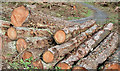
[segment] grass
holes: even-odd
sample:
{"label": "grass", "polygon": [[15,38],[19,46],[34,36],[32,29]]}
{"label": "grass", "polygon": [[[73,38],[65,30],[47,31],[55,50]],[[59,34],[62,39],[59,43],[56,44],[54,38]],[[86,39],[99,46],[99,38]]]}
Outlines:
{"label": "grass", "polygon": [[19,68],[26,69],[38,69],[38,68],[31,65],[33,63],[30,63],[34,60],[33,59],[31,56],[30,58],[25,60],[25,61],[22,59],[12,62],[9,62],[9,66],[10,64],[11,68],[16,69],[21,69]]}

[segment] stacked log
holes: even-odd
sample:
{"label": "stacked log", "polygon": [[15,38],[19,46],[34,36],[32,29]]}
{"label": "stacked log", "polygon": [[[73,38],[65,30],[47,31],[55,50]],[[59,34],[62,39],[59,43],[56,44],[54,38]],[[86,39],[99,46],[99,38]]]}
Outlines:
{"label": "stacked log", "polygon": [[[1,29],[1,33],[4,35],[8,35],[9,37],[11,32],[12,33],[11,29],[12,30],[15,30],[16,33],[16,38],[15,36],[16,39],[22,37],[36,37],[34,36],[41,37],[51,37],[51,35],[50,31],[51,33],[50,29],[36,29],[32,28],[18,27],[15,28],[13,27],[6,28],[8,27],[3,27]],[[13,34],[14,36],[15,34],[15,33]],[[10,30],[10,31],[9,32],[9,30]]]}
{"label": "stacked log", "polygon": [[94,50],[89,54],[90,55],[80,60],[75,67],[77,66],[86,68],[87,69],[97,69],[98,64],[103,63],[107,58],[108,57],[111,55],[116,48],[117,46],[118,34],[116,33],[113,33],[109,34],[109,36],[101,43],[99,43],[101,44],[97,46],[95,50]]}
{"label": "stacked log", "polygon": [[120,55],[120,49],[118,45],[118,49],[117,47],[116,51],[113,52],[115,53],[111,54],[113,55],[109,57],[106,61],[104,65],[103,71],[105,71],[112,70],[110,71],[115,70],[116,70],[120,71],[120,64],[119,66],[120,60],[119,61],[120,56],[119,53]]}
{"label": "stacked log", "polygon": [[[48,66],[53,66],[59,61],[64,58],[64,56],[74,49],[75,48],[77,48],[79,44],[80,44],[86,40],[87,39],[87,35],[88,36],[91,34],[95,33],[98,29],[100,27],[96,26],[98,27],[94,27],[94,30],[93,27],[92,27],[87,30],[91,29],[91,30],[88,34],[85,30],[85,32],[83,32],[74,38],[67,42],[63,44],[59,45],[57,45],[48,49],[48,51],[45,51],[43,54],[43,58],[44,62],[48,63]],[[46,68],[48,68],[47,66]]]}
{"label": "stacked log", "polygon": [[[68,56],[66,57],[68,58],[66,58],[56,65],[59,67],[60,64],[62,67],[63,64],[67,64],[69,68],[71,68],[75,62],[79,60],[85,56],[97,46],[108,34],[109,36],[110,30],[113,30],[111,29],[109,30],[105,29],[107,26],[111,24],[110,22],[109,24],[107,24],[104,28],[100,30],[87,40],[85,42],[78,46],[78,49]],[[107,27],[110,28],[112,27]]]}
{"label": "stacked log", "polygon": [[[20,38],[16,41],[13,41],[11,40],[6,36],[1,37],[3,38],[3,47],[2,45],[4,55],[7,57],[7,54],[13,54],[17,51],[20,53],[22,51],[26,48],[40,48],[44,50],[47,50],[50,46],[49,42],[47,37],[41,37],[43,38],[39,37],[28,37]],[[18,40],[23,39],[20,41]]]}
{"label": "stacked log", "polygon": [[54,35],[54,39],[58,45],[59,44],[66,42],[72,38],[73,38],[82,32],[83,32],[94,25],[95,25],[95,21],[94,20],[90,20],[80,25],[76,24],[78,25],[69,26],[64,28],[64,29],[56,31],[56,33]]}

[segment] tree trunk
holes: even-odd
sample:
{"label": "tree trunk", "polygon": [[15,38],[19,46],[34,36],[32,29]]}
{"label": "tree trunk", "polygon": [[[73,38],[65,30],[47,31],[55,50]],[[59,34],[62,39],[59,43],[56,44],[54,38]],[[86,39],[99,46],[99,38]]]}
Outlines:
{"label": "tree trunk", "polygon": [[118,43],[117,39],[118,41],[118,34],[116,33],[111,33],[100,45],[96,47],[96,49],[92,51],[89,55],[89,56],[86,57],[82,59],[78,62],[76,66],[80,66],[81,68],[81,66],[87,69],[97,69],[98,64],[103,63],[113,52],[117,46],[117,41]]}
{"label": "tree trunk", "polygon": [[[98,27],[96,27],[93,29],[89,28],[88,30],[91,29],[91,32],[87,33],[88,35],[86,35],[86,32],[83,32],[74,38],[67,42],[63,44],[52,47],[47,50],[49,51],[44,52],[43,55],[43,60],[47,63],[53,62],[55,62],[53,61],[58,62],[54,60],[58,60],[58,61],[71,51],[75,48],[77,48],[79,44],[80,44],[86,40],[87,38],[87,36],[88,36],[96,31],[97,31]],[[52,55],[48,57],[47,58],[48,55]]]}
{"label": "tree trunk", "polygon": [[[84,23],[79,25],[77,24],[78,25],[68,26],[61,30],[56,31],[56,33],[54,35],[54,39],[58,45],[59,44],[66,42],[72,38],[73,38],[82,32],[83,32],[88,29],[94,25],[95,25],[95,21],[94,20],[90,20]],[[97,26],[97,25],[96,24],[96,26]]]}

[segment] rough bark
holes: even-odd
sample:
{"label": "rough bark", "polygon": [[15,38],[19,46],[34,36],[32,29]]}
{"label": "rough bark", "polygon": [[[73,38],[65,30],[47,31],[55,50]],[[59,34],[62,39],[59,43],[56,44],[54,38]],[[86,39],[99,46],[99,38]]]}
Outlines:
{"label": "rough bark", "polygon": [[[40,38],[42,37],[25,37],[22,39],[25,39],[27,43],[27,47],[32,48],[37,48],[48,49],[50,46],[48,40],[48,38],[44,37]],[[3,40],[3,45],[2,46],[3,50],[2,51],[4,55],[5,56],[9,58],[8,54],[12,54],[16,53],[16,42],[18,41],[12,41],[6,36],[2,36]]]}
{"label": "rough bark", "polygon": [[[17,38],[24,37],[36,37],[34,36],[41,37],[46,37],[44,36],[48,37],[51,37],[50,31],[51,33],[50,29],[36,29],[32,28],[18,27],[14,28],[16,29],[17,34]],[[1,28],[1,32],[3,35],[7,35],[7,32],[8,28],[4,27]]]}
{"label": "rough bark", "polygon": [[[66,27],[60,31],[59,29],[54,35],[54,39],[58,45],[59,44],[66,42],[72,38],[73,38],[82,32],[83,32],[88,29],[94,25],[95,25],[95,21],[94,20],[90,20],[84,23],[79,25],[77,24],[78,25],[68,26]],[[60,39],[65,38],[62,40]],[[64,33],[61,32],[62,30],[63,32]],[[96,24],[96,26],[97,26],[97,25]],[[64,35],[66,36],[63,36]],[[61,43],[61,41],[62,41],[62,42]]]}
{"label": "rough bark", "polygon": [[118,71],[120,70],[120,69],[119,66],[120,68],[119,62],[120,64],[120,58],[119,60],[120,56],[119,53],[120,55],[120,49],[118,45],[118,49],[117,47],[116,51],[114,51],[114,52],[107,60],[104,65],[104,68],[103,69],[107,71],[107,69],[119,69]]}
{"label": "rough bark", "polygon": [[[94,31],[98,29],[98,27],[95,28],[91,30],[92,32],[87,33],[88,35],[87,34],[86,36],[86,32],[83,32],[74,38],[67,42],[63,44],[59,45],[57,45],[48,49],[48,51],[46,51],[43,55],[44,58],[44,54],[47,52],[49,52],[54,55],[54,59],[52,62],[56,61],[55,60],[59,60],[64,57],[64,56],[75,48],[77,48],[79,44],[80,44],[86,40],[88,38],[86,37],[93,33],[96,32]],[[91,29],[90,27],[88,30]],[[48,60],[50,59],[48,58],[47,58]],[[46,56],[46,55],[45,54],[45,56]],[[51,60],[51,57],[50,58]],[[44,60],[44,59],[43,58],[43,60]]]}
{"label": "rough bark", "polygon": [[[91,37],[89,38],[91,39],[86,40],[83,44],[79,45],[77,50],[75,51],[66,58],[59,63],[67,63],[71,68],[74,63],[75,62],[79,60],[79,59],[84,57],[84,56],[88,54],[88,52],[92,51],[106,36],[111,32],[109,31],[101,30],[99,31]],[[96,37],[98,38],[95,38]]]}
{"label": "rough bark", "polygon": [[81,68],[81,66],[87,69],[97,69],[98,64],[103,63],[107,58],[108,57],[112,54],[114,50],[117,46],[118,34],[116,33],[111,33],[100,45],[96,47],[96,49],[92,51],[89,55],[89,56],[86,57],[80,60],[77,64],[77,66],[80,66]]}
{"label": "rough bark", "polygon": [[[105,26],[100,28],[102,29],[100,30],[87,40],[82,44],[78,46],[78,49],[74,50],[74,52],[65,58],[65,59],[58,63],[58,65],[62,63],[66,63],[66,64],[70,66],[68,67],[72,67],[72,66],[74,63],[75,62],[79,60],[85,56],[97,46],[108,34],[109,36],[109,34],[113,27],[113,23],[110,23]],[[87,33],[85,34],[89,33],[90,34],[91,29],[90,29],[86,31]]]}

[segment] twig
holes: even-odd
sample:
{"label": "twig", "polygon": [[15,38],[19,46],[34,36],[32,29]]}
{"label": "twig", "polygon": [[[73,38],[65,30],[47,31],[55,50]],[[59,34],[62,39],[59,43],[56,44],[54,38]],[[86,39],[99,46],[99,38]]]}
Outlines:
{"label": "twig", "polygon": [[29,48],[26,48],[16,56],[13,61],[15,61],[24,51],[28,49]]}

